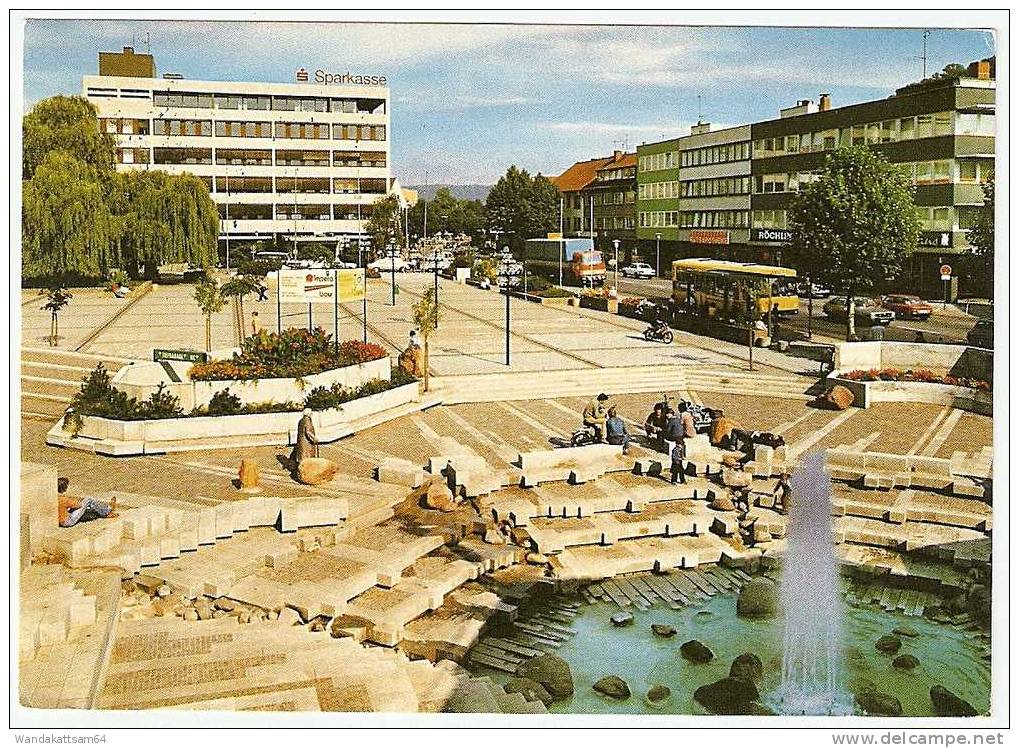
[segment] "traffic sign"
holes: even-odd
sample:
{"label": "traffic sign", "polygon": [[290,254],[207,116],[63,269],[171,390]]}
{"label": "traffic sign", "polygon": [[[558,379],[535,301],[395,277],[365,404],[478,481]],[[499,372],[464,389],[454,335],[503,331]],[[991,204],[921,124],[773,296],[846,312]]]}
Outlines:
{"label": "traffic sign", "polygon": [[947,264],[943,264],[940,268],[940,274],[943,276],[952,276],[952,267]]}

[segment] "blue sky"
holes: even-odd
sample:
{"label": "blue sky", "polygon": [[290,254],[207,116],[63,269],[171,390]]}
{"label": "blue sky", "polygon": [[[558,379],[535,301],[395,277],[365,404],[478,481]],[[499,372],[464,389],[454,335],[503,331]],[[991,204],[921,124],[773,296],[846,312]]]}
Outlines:
{"label": "blue sky", "polygon": [[[187,78],[291,82],[297,68],[387,75],[392,99],[392,146],[394,174],[405,184],[434,183],[493,183],[511,162],[536,173],[557,174],[575,161],[609,153],[614,149],[688,133],[701,104],[705,119],[720,127],[778,116],[778,108],[829,91],[835,107],[890,95],[895,88],[920,77],[921,30],[713,27],[374,24],[123,20],[30,20],[26,22],[24,82],[26,107],[46,96],[81,92],[81,76],[97,72],[97,52],[118,50],[133,41],[140,52],[148,31],[159,74],[176,71]],[[929,73],[951,62],[965,63],[993,54],[993,37],[985,31],[934,29],[928,42]]]}

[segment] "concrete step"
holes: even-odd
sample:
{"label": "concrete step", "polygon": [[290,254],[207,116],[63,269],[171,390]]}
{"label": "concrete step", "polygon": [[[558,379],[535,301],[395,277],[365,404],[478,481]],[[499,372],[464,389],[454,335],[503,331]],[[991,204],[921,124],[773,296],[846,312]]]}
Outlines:
{"label": "concrete step", "polygon": [[24,360],[21,369],[21,376],[27,376],[47,377],[79,382],[92,370],[88,367],[69,364],[62,364]]}
{"label": "concrete step", "polygon": [[115,371],[132,362],[133,359],[104,354],[84,353],[59,349],[22,346],[22,362],[61,364],[64,365],[84,367],[91,370],[101,361],[110,372]]}
{"label": "concrete step", "polygon": [[26,392],[64,397],[69,401],[80,388],[80,382],[71,381],[46,377],[29,376],[21,375],[22,392]]}
{"label": "concrete step", "polygon": [[63,415],[69,402],[69,398],[35,393],[23,392],[21,398],[21,415],[31,415],[58,418]]}

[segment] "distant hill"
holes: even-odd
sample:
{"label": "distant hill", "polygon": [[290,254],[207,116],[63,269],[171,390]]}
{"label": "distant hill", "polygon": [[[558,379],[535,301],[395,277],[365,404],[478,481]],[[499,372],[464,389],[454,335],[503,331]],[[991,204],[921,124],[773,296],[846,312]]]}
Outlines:
{"label": "distant hill", "polygon": [[406,188],[418,191],[419,198],[427,200],[432,200],[438,189],[444,186],[448,187],[454,196],[460,199],[464,199],[485,201],[492,185],[471,184],[461,185],[441,185],[431,184],[426,186],[422,185],[405,185]]}

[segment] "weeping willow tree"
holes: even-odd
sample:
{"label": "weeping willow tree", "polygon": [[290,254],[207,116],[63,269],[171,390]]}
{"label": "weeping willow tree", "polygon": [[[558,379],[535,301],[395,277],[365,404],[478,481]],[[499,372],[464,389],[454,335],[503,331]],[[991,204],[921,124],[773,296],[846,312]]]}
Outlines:
{"label": "weeping willow tree", "polygon": [[23,278],[104,279],[113,267],[123,268],[133,277],[155,278],[159,264],[186,262],[201,268],[216,264],[219,214],[204,182],[191,174],[172,175],[156,169],[118,173],[114,170],[114,143],[112,137],[101,130],[94,105],[80,97],[54,97],[38,102],[23,120]]}
{"label": "weeping willow tree", "polygon": [[105,199],[103,183],[95,168],[62,151],[52,151],[39,163],[32,178],[23,183],[23,275],[30,277],[70,277],[100,278],[105,276],[116,261],[114,249],[115,223]]}
{"label": "weeping willow tree", "polygon": [[100,130],[96,107],[85,98],[76,96],[55,96],[38,102],[23,119],[23,179],[30,179],[49,153],[56,151],[65,151],[93,167],[100,173],[112,173],[114,166],[114,141],[111,135]]}
{"label": "weeping willow tree", "polygon": [[215,264],[219,222],[218,212],[203,182],[191,174],[173,175],[154,170],[119,173],[109,197],[116,217],[118,258],[131,277],[155,277],[160,264],[186,262],[199,268]]}

